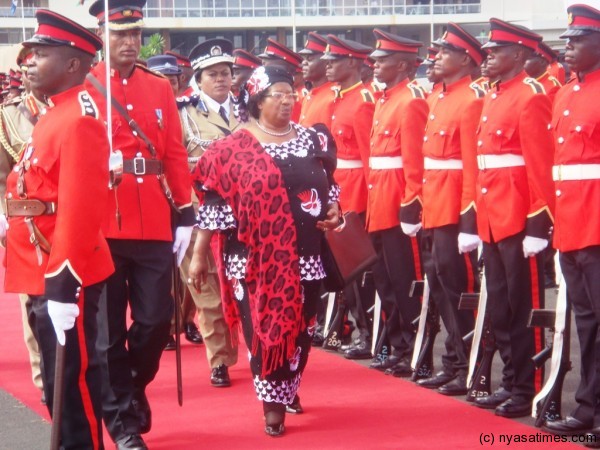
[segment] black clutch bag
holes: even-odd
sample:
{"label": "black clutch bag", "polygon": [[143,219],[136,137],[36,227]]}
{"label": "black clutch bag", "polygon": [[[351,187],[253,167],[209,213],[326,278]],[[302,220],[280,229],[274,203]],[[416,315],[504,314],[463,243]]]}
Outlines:
{"label": "black clutch bag", "polygon": [[322,248],[321,257],[326,276],[323,281],[325,289],[330,292],[336,292],[341,290],[347,285],[358,277],[377,261],[377,255],[362,221],[356,212],[351,211],[344,214],[342,224],[335,229],[325,231]]}

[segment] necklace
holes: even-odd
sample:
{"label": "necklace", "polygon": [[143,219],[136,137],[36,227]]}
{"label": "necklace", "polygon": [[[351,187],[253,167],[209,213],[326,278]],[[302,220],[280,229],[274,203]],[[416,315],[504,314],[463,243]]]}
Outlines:
{"label": "necklace", "polygon": [[265,133],[271,136],[278,137],[286,136],[287,135],[292,131],[292,127],[291,123],[288,124],[288,128],[287,131],[281,132],[275,132],[267,130],[257,119],[256,123],[259,129]]}

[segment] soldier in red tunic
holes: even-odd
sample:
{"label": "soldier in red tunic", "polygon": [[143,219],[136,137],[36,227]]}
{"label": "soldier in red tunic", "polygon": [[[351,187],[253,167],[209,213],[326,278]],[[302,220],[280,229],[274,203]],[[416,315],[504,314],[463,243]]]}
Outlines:
{"label": "soldier in red tunic", "polygon": [[482,47],[489,49],[487,69],[496,82],[486,95],[477,134],[478,161],[479,171],[476,200],[478,233],[483,242],[483,254],[487,284],[488,304],[492,327],[504,366],[501,388],[492,395],[476,399],[475,405],[485,408],[494,408],[497,415],[508,417],[517,417],[529,415],[535,390],[535,368],[531,358],[542,345],[540,332],[527,326],[531,309],[543,307],[544,296],[542,251],[547,247],[552,222],[553,190],[551,175],[552,155],[552,139],[549,125],[551,118],[551,103],[541,84],[534,79],[528,77],[523,69],[525,62],[538,47],[542,37],[528,29],[491,18],[491,39]]}
{"label": "soldier in red tunic", "polygon": [[[170,84],[164,77],[135,63],[141,46],[142,9],[146,0],[109,0],[109,11],[104,11],[104,0],[98,0],[91,5],[90,14],[97,17],[105,48],[110,50],[110,60],[96,65],[85,83],[105,120],[107,115],[105,84],[108,71],[113,102],[111,121],[113,150],[123,152],[123,181],[109,194],[109,213],[105,215],[103,226],[116,268],[115,274],[108,279],[106,292],[102,296],[100,314],[109,329],[100,338],[99,348],[105,353],[108,373],[105,380],[103,404],[105,424],[119,448],[146,448],[139,434],[149,431],[151,424],[151,411],[144,391],[158,371],[160,357],[168,339],[173,307],[171,292],[173,253],[177,252],[177,264],[181,262],[189,243],[195,218],[191,200],[191,184],[186,151],[181,141],[182,132],[174,96]],[[132,325],[127,324],[127,306],[131,309]],[[108,36],[104,32],[105,21],[109,22],[110,30]]]}
{"label": "soldier in red tunic", "polygon": [[416,279],[422,279],[417,233],[421,227],[421,188],[423,176],[423,157],[421,151],[428,109],[423,90],[410,81],[421,44],[423,43],[375,29],[376,49],[371,55],[375,61],[374,76],[387,87],[377,95],[370,137],[368,184],[367,227],[379,259],[372,271],[376,288],[387,316],[386,329],[393,351],[387,361],[374,361],[370,367],[378,369],[392,368],[392,375],[407,376],[413,373],[408,362],[414,346],[415,332],[412,322],[419,314],[420,307],[418,299],[409,297],[411,284]]}
{"label": "soldier in red tunic", "polygon": [[525,70],[530,77],[534,78],[541,83],[544,88],[546,94],[553,100],[556,93],[562,85],[559,80],[549,73],[549,65],[556,57],[554,52],[545,42],[540,42],[538,49],[527,61],[525,65]]}
{"label": "soldier in red tunic", "polygon": [[[360,72],[363,64],[372,49],[357,42],[342,39],[330,34],[327,38],[328,45],[322,58],[327,61],[326,75],[329,81],[339,84],[334,100],[331,121],[331,131],[337,146],[337,166],[335,177],[341,188],[340,203],[342,211],[354,211],[364,217],[367,209],[367,190],[366,179],[368,174],[369,138],[374,108],[373,96],[360,79]],[[368,308],[374,293],[373,289],[358,289],[358,282],[354,282],[344,289],[344,296],[357,325],[359,335],[355,343],[344,351],[347,358],[371,358],[369,325],[365,313]]]}
{"label": "soldier in red tunic", "polygon": [[599,345],[600,275],[600,220],[597,209],[600,199],[600,112],[595,106],[600,99],[600,11],[585,5],[574,5],[568,8],[570,26],[560,37],[567,38],[566,51],[566,60],[577,77],[560,89],[555,98],[552,121],[555,149],[553,176],[555,182],[556,208],[554,236],[554,246],[560,251],[560,263],[567,289],[568,300],[573,308],[581,350],[580,384],[575,394],[577,406],[565,419],[547,422],[544,429],[560,435],[579,434],[591,429],[593,439],[588,438],[589,447],[600,448],[600,376],[598,356]]}
{"label": "soldier in red tunic", "polygon": [[99,118],[99,111],[91,97],[82,85],[96,52],[102,48],[101,40],[81,26],[51,11],[37,10],[36,15],[39,25],[34,36],[22,45],[31,48],[33,55],[28,62],[28,76],[32,89],[45,96],[47,102],[19,161],[7,179],[6,208],[9,226],[7,237],[5,291],[29,294],[32,301],[32,324],[40,345],[42,360],[42,374],[48,409],[52,415],[57,342],[65,347],[64,388],[64,406],[61,419],[61,448],[71,448],[102,449],[101,406],[101,367],[96,349],[98,301],[104,282],[114,269],[109,250],[99,226],[107,211],[108,160],[109,148],[105,126]]}
{"label": "soldier in red tunic", "polygon": [[438,388],[438,392],[447,395],[461,395],[467,392],[466,380],[468,365],[468,350],[462,338],[475,326],[472,311],[459,311],[458,306],[461,292],[474,292],[476,250],[480,242],[476,229],[475,185],[478,172],[476,155],[477,150],[475,133],[479,122],[485,91],[471,80],[471,74],[487,56],[476,39],[455,23],[449,23],[443,37],[433,43],[440,49],[436,57],[435,68],[440,74],[443,81],[441,91],[428,97],[430,108],[423,146],[424,163],[423,192],[423,225],[425,232],[423,238],[431,249],[432,264],[425,264],[432,295],[448,333],[446,344],[446,354],[442,356],[443,370],[431,378],[417,381],[419,385],[430,388]]}
{"label": "soldier in red tunic", "polygon": [[306,43],[304,48],[297,53],[303,56],[302,68],[305,82],[309,83],[311,87],[307,94],[301,101],[302,105],[299,122],[299,124],[306,127],[310,127],[317,123],[324,123],[330,130],[334,96],[334,83],[327,80],[326,72],[326,61],[321,59],[327,45],[326,38],[314,32],[309,32]]}

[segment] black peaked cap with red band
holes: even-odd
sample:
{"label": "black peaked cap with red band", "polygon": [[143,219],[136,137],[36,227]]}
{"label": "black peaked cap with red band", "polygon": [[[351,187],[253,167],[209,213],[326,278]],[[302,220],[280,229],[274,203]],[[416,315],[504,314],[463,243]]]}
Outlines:
{"label": "black peaked cap with red band", "polygon": [[373,33],[376,39],[376,49],[371,53],[370,57],[381,57],[396,53],[401,53],[418,54],[419,49],[423,46],[422,42],[409,39],[378,29],[374,29]]}
{"label": "black peaked cap with red band", "polygon": [[234,61],[234,67],[245,68],[254,70],[262,65],[262,60],[256,56],[249,52],[243,49],[236,49],[233,51]]}
{"label": "black peaked cap with red band", "polygon": [[307,40],[302,50],[298,51],[298,54],[305,55],[320,54],[324,53],[327,45],[327,41],[326,37],[319,34],[315,32],[308,32]]}
{"label": "black peaked cap with red band", "polygon": [[481,47],[484,48],[482,49],[511,45],[521,45],[537,52],[538,45],[542,40],[542,36],[525,27],[509,23],[496,18],[490,18],[490,26],[489,41]]}
{"label": "black peaked cap with red band", "polygon": [[274,39],[268,38],[267,41],[267,45],[263,53],[257,56],[260,58],[267,59],[279,59],[287,62],[295,66],[300,66],[302,62],[302,57]]}
{"label": "black peaked cap with red band", "polygon": [[339,38],[334,35],[330,34],[326,36],[328,44],[321,59],[328,60],[332,60],[351,57],[353,58],[365,60],[369,56],[372,51],[372,48],[358,42]]}
{"label": "black peaked cap with red band", "polygon": [[447,30],[441,38],[433,42],[433,45],[437,46],[465,52],[469,55],[476,65],[479,66],[487,56],[485,50],[482,50],[481,45],[477,39],[467,32],[457,24],[450,21],[447,26]]}
{"label": "black peaked cap with red band", "polygon": [[548,63],[552,63],[553,61],[557,60],[558,56],[556,52],[549,46],[544,41],[540,42],[538,46],[538,51],[537,49],[536,54],[545,59]]}
{"label": "black peaked cap with red band", "polygon": [[25,47],[30,47],[38,45],[55,46],[67,46],[78,49],[91,55],[102,49],[103,43],[100,38],[77,23],[61,15],[49,10],[39,9],[35,15],[38,22],[38,27],[34,35],[29,39],[21,43]]}
{"label": "black peaked cap with red band", "polygon": [[178,66],[181,67],[186,67],[190,68],[192,67],[190,59],[185,56],[175,52],[171,51],[167,51],[163,54],[168,55],[175,57]]}
{"label": "black peaked cap with red band", "polygon": [[566,31],[560,35],[560,38],[568,38],[568,37],[585,35],[594,32],[600,32],[600,11],[590,6],[582,4],[575,4],[567,7],[568,19],[568,26]]}
{"label": "black peaked cap with red band", "polygon": [[104,0],[97,0],[89,7],[89,14],[98,18],[98,25],[103,25],[108,17],[109,24],[114,24],[116,29],[127,29],[140,28],[144,25],[143,20],[143,8],[147,0],[108,0],[108,13],[105,12],[105,4]]}

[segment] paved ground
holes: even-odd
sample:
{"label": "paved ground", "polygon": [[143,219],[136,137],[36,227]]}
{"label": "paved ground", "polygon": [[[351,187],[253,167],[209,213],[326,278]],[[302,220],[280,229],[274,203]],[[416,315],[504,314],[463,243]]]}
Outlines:
{"label": "paved ground", "polygon": [[[50,425],[9,394],[0,389],[0,450],[37,450],[46,449],[50,440]],[[574,369],[568,374],[563,391],[563,414],[567,413],[575,406],[574,395],[579,379],[579,349],[575,330],[571,340],[571,358]],[[439,358],[443,350],[445,335],[443,329],[436,339],[436,362],[439,368]],[[493,369],[492,386],[494,390],[497,386],[500,378],[501,365],[497,355]],[[556,296],[555,290],[546,290],[547,309],[554,308]],[[534,418],[527,417],[515,420],[534,426]],[[357,361],[361,364],[368,365],[370,361]],[[463,397],[456,397],[457,401],[465,401]],[[547,337],[551,339],[551,334],[547,331]],[[574,323],[571,329],[576,330]]]}

